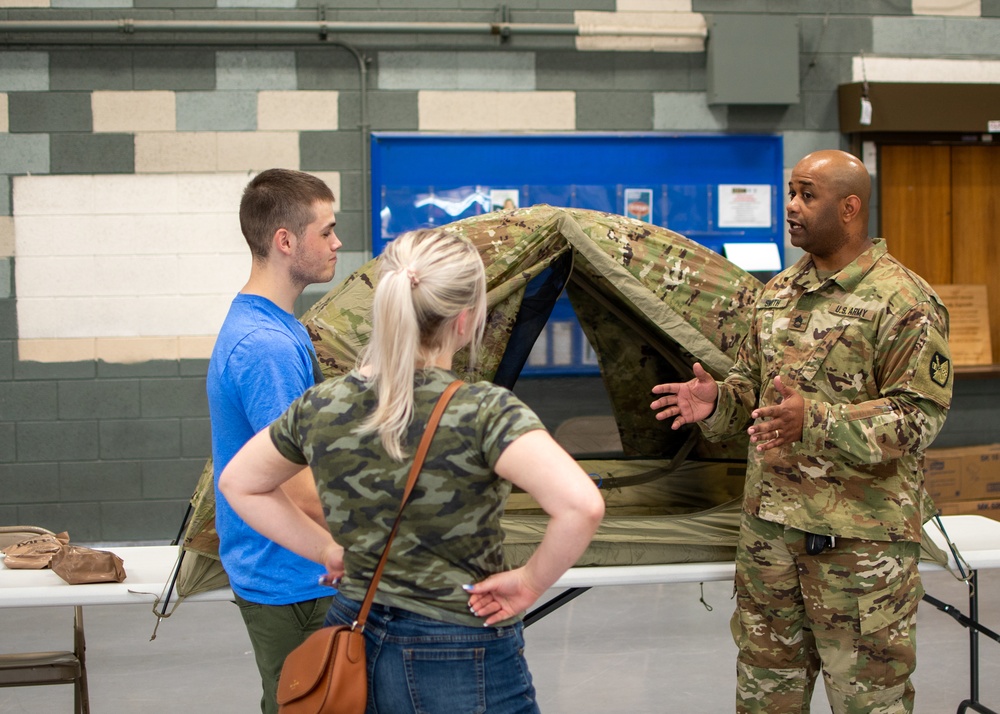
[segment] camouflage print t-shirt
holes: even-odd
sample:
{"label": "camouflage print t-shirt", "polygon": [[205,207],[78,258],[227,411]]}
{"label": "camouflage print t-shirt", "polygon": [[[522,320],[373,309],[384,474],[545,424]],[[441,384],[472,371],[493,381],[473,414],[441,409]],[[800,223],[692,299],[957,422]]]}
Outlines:
{"label": "camouflage print t-shirt", "polygon": [[922,517],[922,454],[942,428],[950,405],[953,381],[948,344],[948,314],[932,288],[887,253],[885,242],[875,238],[875,244],[838,273],[820,278],[809,255],[774,278],[765,288],[754,310],[752,327],[725,382],[721,382],[717,410],[701,427],[715,439],[747,429],[753,408],[775,404],[778,395],[772,383],[777,376],[805,399],[802,440],[760,453],[751,444],[743,506],[749,514],[813,533],[888,541],[919,541]]}
{"label": "camouflage print t-shirt", "polygon": [[[463,385],[448,404],[395,538],[374,601],[451,623],[479,626],[483,623],[469,612],[463,587],[504,569],[500,517],[512,484],[493,473],[492,467],[506,447],[524,433],[544,428],[537,416],[507,389],[485,382]],[[375,408],[375,392],[356,371],[312,387],[271,426],[271,440],[286,459],[311,466],[333,536],[345,549],[345,575],[339,588],[349,598],[362,600],[397,513],[412,459],[430,413],[439,396],[456,377],[448,370],[430,369],[418,373],[415,388],[415,415],[403,444],[408,457],[399,463],[388,457],[376,435],[358,436],[352,432]]]}

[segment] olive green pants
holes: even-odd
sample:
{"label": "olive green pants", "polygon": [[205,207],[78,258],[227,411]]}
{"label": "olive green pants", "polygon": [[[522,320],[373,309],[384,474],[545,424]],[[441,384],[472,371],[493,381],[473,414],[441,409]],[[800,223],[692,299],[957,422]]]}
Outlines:
{"label": "olive green pants", "polygon": [[263,605],[249,602],[234,594],[250,638],[262,683],[261,711],[265,714],[277,714],[278,708],[276,698],[277,686],[284,661],[288,654],[324,623],[332,598],[327,597],[281,606]]}
{"label": "olive green pants", "polygon": [[743,513],[736,565],[737,610],[732,621],[733,636],[739,649],[737,668],[737,712],[744,714],[808,714],[816,677],[821,670],[833,714],[900,714],[913,712],[914,689],[909,679],[916,665],[916,609],[923,592],[918,571],[919,543],[897,543],[837,538],[835,547],[813,556],[805,552],[805,533]]}

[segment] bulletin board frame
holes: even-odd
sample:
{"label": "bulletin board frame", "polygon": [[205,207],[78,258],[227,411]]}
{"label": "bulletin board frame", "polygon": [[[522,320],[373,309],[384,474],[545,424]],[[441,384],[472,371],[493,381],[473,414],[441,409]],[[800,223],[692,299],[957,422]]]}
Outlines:
{"label": "bulletin board frame", "polygon": [[745,135],[620,132],[523,134],[433,134],[414,132],[372,132],[371,139],[372,250],[376,256],[398,233],[418,227],[431,227],[503,207],[500,199],[515,194],[518,207],[542,203],[627,214],[675,231],[721,254],[725,243],[774,243],[784,263],[783,198],[783,148],[781,135]]}

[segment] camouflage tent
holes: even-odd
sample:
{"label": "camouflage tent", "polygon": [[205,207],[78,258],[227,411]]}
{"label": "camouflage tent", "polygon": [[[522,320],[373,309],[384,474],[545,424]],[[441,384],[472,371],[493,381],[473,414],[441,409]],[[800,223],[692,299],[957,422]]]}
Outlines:
{"label": "camouflage tent", "polygon": [[[486,267],[489,311],[485,339],[474,371],[456,359],[456,368],[466,380],[486,379],[512,388],[560,293],[565,289],[583,330],[595,352],[612,408],[621,451],[614,458],[578,458],[605,495],[606,515],[594,539],[578,565],[623,565],[728,560],[734,556],[748,443],[744,438],[720,445],[705,441],[696,427],[673,430],[652,416],[650,387],[660,382],[690,380],[695,360],[717,377],[725,376],[748,325],[749,313],[762,285],[755,278],[717,254],[667,229],[613,214],[540,205],[529,208],[488,214],[451,223],[443,229],[460,233],[476,245]],[[327,378],[351,369],[370,332],[369,309],[378,276],[377,257],[343,281],[303,316]],[[189,556],[178,565],[177,593],[182,596],[224,585],[227,580],[218,560],[211,464],[207,465],[196,490],[180,553]],[[525,493],[511,495],[504,516],[506,553],[511,564],[523,563],[540,540],[548,518]],[[925,556],[945,564],[946,556],[925,537]]]}
{"label": "camouflage tent", "polygon": [[[667,229],[618,215],[540,205],[515,211],[492,213],[451,223],[443,228],[463,235],[476,245],[486,267],[489,315],[484,342],[474,371],[458,367],[465,380],[486,379],[512,388],[563,286],[588,340],[595,351],[623,450],[619,458],[580,461],[604,490],[608,513],[582,564],[638,564],[727,559],[733,556],[747,449],[746,439],[720,445],[704,441],[696,427],[674,431],[654,418],[649,408],[651,385],[691,378],[695,360],[719,377],[726,374],[747,326],[748,315],[761,283],[719,255]],[[370,335],[369,309],[378,276],[376,258],[331,291],[303,317],[327,376],[348,371]],[[505,521],[507,555],[514,564],[526,559],[544,532],[546,517],[525,494],[515,494],[508,503]]]}
{"label": "camouflage tent", "polygon": [[[674,232],[643,222],[612,214],[542,205],[516,211],[491,213],[451,223],[444,229],[461,233],[476,245],[486,266],[489,314],[484,342],[474,372],[456,364],[466,380],[486,379],[512,388],[564,287],[597,358],[611,403],[622,450],[620,458],[581,461],[600,484],[607,502],[607,516],[581,564],[633,564],[725,559],[733,557],[747,446],[746,440],[720,445],[703,441],[697,428],[674,431],[654,418],[648,407],[652,384],[691,378],[693,361],[699,361],[715,376],[725,375],[747,326],[747,315],[761,285],[756,279],[717,254]],[[370,332],[369,310],[377,277],[377,257],[338,285],[303,316],[326,377],[344,373],[352,367]],[[182,597],[226,583],[218,560],[211,464],[207,464],[192,500],[191,516],[185,530],[175,591]],[[546,517],[525,494],[513,494],[505,520],[507,554],[514,564],[525,561],[545,528]]]}

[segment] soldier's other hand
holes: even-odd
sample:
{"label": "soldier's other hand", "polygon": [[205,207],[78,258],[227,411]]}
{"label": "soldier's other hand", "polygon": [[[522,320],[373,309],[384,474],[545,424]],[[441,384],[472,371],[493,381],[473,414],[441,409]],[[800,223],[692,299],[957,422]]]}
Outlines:
{"label": "soldier's other hand", "polygon": [[753,411],[751,415],[757,422],[748,429],[751,443],[756,444],[756,450],[760,452],[799,441],[802,437],[804,414],[804,399],[797,391],[783,383],[781,377],[777,376],[774,380],[774,387],[779,396],[779,402],[771,406],[759,408]]}

